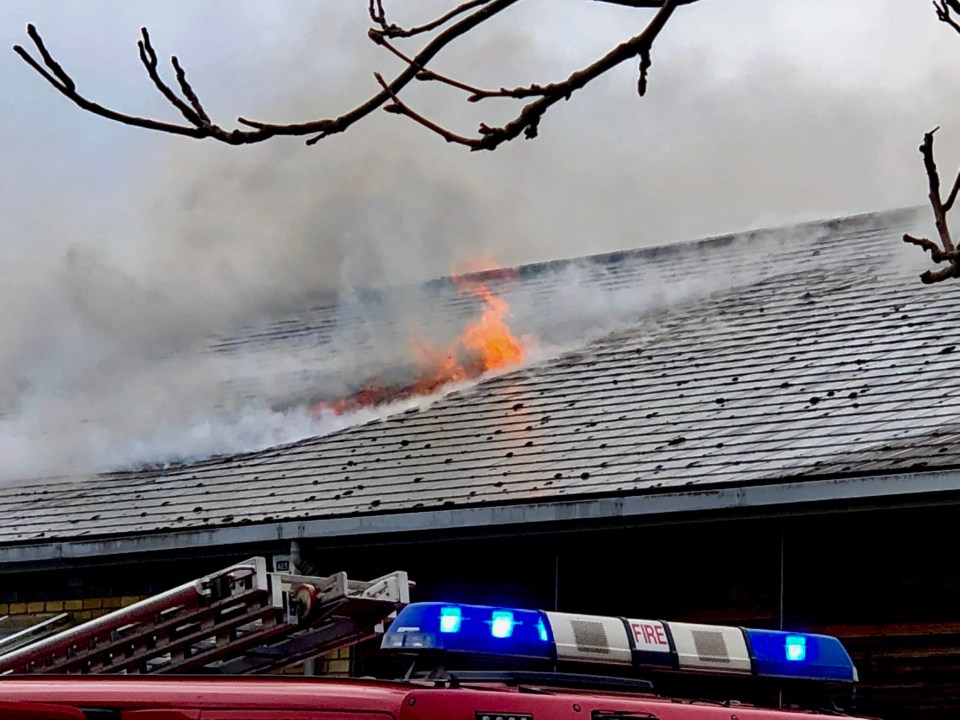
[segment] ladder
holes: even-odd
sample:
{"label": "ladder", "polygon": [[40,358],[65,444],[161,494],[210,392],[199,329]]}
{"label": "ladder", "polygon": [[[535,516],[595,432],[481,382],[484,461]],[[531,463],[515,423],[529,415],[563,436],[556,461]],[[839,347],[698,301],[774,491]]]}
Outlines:
{"label": "ladder", "polygon": [[380,635],[395,612],[408,604],[411,585],[406,572],[395,572],[369,582],[349,580],[346,573],[317,577],[267,571],[266,558],[255,557],[111,613],[4,653],[0,646],[0,674],[159,674],[166,673],[249,674],[275,671],[303,660]]}

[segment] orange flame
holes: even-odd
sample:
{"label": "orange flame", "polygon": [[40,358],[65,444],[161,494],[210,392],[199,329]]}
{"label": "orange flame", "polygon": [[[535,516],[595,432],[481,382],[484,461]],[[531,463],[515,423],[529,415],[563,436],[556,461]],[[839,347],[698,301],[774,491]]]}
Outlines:
{"label": "orange flame", "polygon": [[526,356],[526,350],[522,341],[512,333],[507,321],[510,311],[508,303],[494,294],[481,282],[454,276],[460,292],[480,298],[484,304],[481,316],[467,325],[459,337],[447,348],[441,349],[419,342],[416,348],[422,372],[413,384],[405,388],[391,387],[372,382],[351,397],[341,399],[333,403],[320,403],[312,408],[317,415],[325,410],[339,414],[347,411],[404,399],[415,396],[432,394],[447,384],[471,379],[487,371],[505,368],[522,362]]}
{"label": "orange flame", "polygon": [[[520,340],[513,335],[505,320],[509,313],[509,305],[502,299],[492,294],[484,284],[477,284],[468,291],[482,299],[485,304],[484,311],[478,320],[468,325],[459,339],[463,346],[478,357],[484,371],[503,368],[522,362],[527,354]],[[461,284],[461,292],[465,288]]]}

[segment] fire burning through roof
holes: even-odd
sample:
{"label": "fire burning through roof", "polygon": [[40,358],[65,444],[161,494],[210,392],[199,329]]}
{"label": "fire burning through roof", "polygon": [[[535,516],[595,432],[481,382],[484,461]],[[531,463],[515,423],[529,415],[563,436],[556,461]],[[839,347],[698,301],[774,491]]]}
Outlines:
{"label": "fire burning through roof", "polygon": [[332,402],[317,403],[312,409],[316,414],[331,410],[337,414],[418,396],[432,395],[447,384],[473,379],[488,371],[502,369],[521,363],[527,356],[527,350],[522,339],[514,335],[507,321],[511,309],[504,299],[496,295],[481,281],[460,276],[453,276],[460,293],[477,298],[483,302],[481,316],[469,322],[454,342],[446,347],[435,347],[421,341],[416,342],[418,374],[414,382],[406,387],[399,387],[373,381],[351,396]]}

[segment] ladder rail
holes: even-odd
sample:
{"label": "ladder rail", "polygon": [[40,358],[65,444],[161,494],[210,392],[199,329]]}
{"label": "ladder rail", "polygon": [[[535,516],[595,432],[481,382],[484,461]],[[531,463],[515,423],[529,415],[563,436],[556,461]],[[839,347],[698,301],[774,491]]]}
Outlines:
{"label": "ladder rail", "polygon": [[[2,647],[10,645],[15,649],[20,646],[24,639],[32,635],[40,634],[63,622],[68,619],[69,613],[61,613],[0,639],[0,653],[4,652]],[[9,616],[0,617],[0,622],[5,621]]]}
{"label": "ladder rail", "polygon": [[325,577],[267,572],[265,557],[255,557],[72,628],[0,654],[0,674],[86,674],[107,673],[152,674],[179,672],[223,672],[223,667],[233,667],[236,672],[251,673],[282,668],[316,655],[365,640],[383,632],[384,626],[410,599],[411,582],[405,572],[395,572],[369,582],[350,580],[344,572]]}

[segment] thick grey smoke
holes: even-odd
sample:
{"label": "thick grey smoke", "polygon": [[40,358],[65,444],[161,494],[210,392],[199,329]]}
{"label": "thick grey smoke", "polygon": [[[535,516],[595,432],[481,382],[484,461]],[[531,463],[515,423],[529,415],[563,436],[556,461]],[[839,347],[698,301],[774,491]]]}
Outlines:
{"label": "thick grey smoke", "polygon": [[[960,108],[947,82],[960,42],[937,24],[928,5],[905,0],[789,3],[751,0],[705,3],[679,11],[656,49],[647,98],[636,98],[633,64],[595,83],[546,117],[539,138],[480,155],[450,146],[407,120],[381,113],[311,149],[294,139],[237,149],[129,130],[77,112],[9,57],[0,59],[4,95],[21,100],[0,117],[0,135],[9,154],[1,170],[0,221],[0,477],[83,471],[247,449],[332,429],[361,418],[312,417],[295,399],[347,393],[366,376],[388,373],[410,362],[414,338],[445,344],[457,329],[440,321],[431,294],[404,290],[401,301],[372,306],[366,300],[370,288],[409,287],[478,259],[489,267],[665,243],[711,234],[923,202],[924,179],[916,147],[923,131],[940,122],[943,165],[960,155]],[[364,39],[366,2],[294,2],[265,14],[261,2],[87,3],[51,11],[17,0],[0,9],[2,40],[21,41],[23,22],[34,19],[85,90],[111,104],[152,115],[168,112],[137,67],[132,42],[141,23],[150,25],[158,48],[179,54],[212,115],[289,121],[340,113],[376,90],[371,72],[395,73],[400,64]],[[649,14],[574,0],[526,1],[441,58],[436,69],[485,87],[561,77],[639,29]],[[643,296],[590,296],[580,292],[572,270],[565,327],[523,328],[562,347],[635,316],[653,304],[687,299],[745,278],[702,277],[695,286],[663,287],[652,280]],[[210,338],[229,336],[293,315],[337,301],[350,307],[349,319],[327,330],[328,343],[213,353]],[[454,90],[414,87],[407,100],[425,113],[462,132],[510,117],[508,101],[469,106]],[[398,17],[424,18],[445,4],[434,0],[408,8],[396,2]],[[517,297],[521,316],[537,314]]]}

